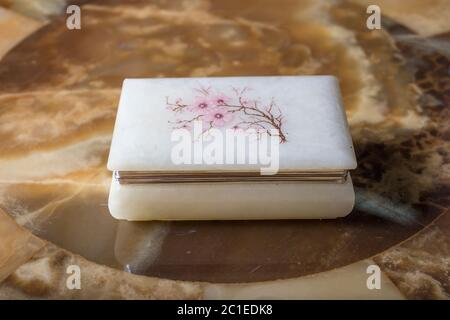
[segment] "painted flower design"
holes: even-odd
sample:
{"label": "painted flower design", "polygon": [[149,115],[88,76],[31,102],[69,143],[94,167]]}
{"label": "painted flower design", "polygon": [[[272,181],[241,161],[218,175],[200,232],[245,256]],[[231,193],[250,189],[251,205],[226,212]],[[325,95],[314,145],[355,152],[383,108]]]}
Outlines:
{"label": "painted flower design", "polygon": [[191,104],[189,108],[191,112],[198,114],[207,114],[213,106],[211,102],[207,99],[204,97],[200,97],[196,99],[195,99],[193,103]]}
{"label": "painted flower design", "polygon": [[266,132],[271,136],[276,129],[281,144],[287,141],[286,136],[283,130],[283,116],[281,110],[277,105],[273,98],[269,101],[264,103],[258,98],[253,98],[248,95],[249,88],[231,88],[231,94],[225,94],[226,90],[216,90],[209,87],[207,88],[201,87],[199,88],[193,88],[193,100],[177,98],[173,102],[166,96],[166,107],[177,114],[177,120],[171,122],[175,128],[191,128],[193,121],[201,121],[207,125],[207,129],[205,132],[214,127],[228,127],[234,130],[245,131],[249,129],[253,129],[260,132]]}
{"label": "painted flower design", "polygon": [[232,113],[227,111],[225,108],[216,108],[211,110],[205,115],[204,120],[206,123],[210,124],[211,127],[222,127],[231,121],[232,121],[233,117]]}
{"label": "painted flower design", "polygon": [[219,106],[223,106],[227,105],[230,101],[231,100],[227,95],[220,93],[221,94],[214,95],[211,99],[211,101],[214,105]]}

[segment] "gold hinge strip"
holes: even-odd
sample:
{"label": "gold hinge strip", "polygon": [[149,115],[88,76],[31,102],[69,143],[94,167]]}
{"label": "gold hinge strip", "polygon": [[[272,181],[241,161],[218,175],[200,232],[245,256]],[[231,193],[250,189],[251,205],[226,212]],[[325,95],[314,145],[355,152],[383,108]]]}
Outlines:
{"label": "gold hinge strip", "polygon": [[348,174],[347,170],[341,171],[332,171],[316,172],[312,171],[306,172],[281,172],[274,175],[262,175],[258,172],[168,172],[156,172],[134,171],[114,171],[114,178],[121,184],[147,184],[170,183],[208,183],[231,182],[304,182],[312,181],[342,183],[345,182]]}

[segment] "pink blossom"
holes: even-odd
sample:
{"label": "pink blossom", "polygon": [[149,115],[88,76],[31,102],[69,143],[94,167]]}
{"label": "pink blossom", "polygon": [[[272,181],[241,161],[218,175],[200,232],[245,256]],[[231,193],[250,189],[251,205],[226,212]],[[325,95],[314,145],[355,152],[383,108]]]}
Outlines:
{"label": "pink blossom", "polygon": [[204,121],[211,124],[214,127],[221,127],[232,120],[234,115],[223,108],[214,108],[207,113],[204,118]]}
{"label": "pink blossom", "polygon": [[209,100],[204,97],[198,97],[190,107],[189,110],[192,112],[202,115],[207,114],[212,107],[213,109],[213,106]]}
{"label": "pink blossom", "polygon": [[223,106],[229,103],[230,99],[229,97],[223,94],[218,94],[211,98],[211,102],[217,106]]}

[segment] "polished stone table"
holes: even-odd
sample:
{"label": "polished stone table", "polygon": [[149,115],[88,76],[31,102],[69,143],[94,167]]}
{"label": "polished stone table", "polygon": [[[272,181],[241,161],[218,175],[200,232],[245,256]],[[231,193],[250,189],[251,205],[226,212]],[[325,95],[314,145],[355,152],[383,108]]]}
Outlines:
{"label": "polished stone table", "polygon": [[[67,30],[64,13],[40,16],[25,5],[0,8],[0,206],[0,299],[57,298],[139,298],[333,298],[450,299],[450,249],[449,178],[450,24],[445,16],[450,10],[447,1],[438,1],[431,9],[419,1],[410,1],[408,7],[382,1],[383,29],[370,31],[366,27],[366,1],[265,1],[172,1],[162,5],[156,1],[82,1],[82,30]],[[357,198],[354,210],[348,217],[334,220],[300,221],[129,222],[115,220],[108,214],[107,201],[110,176],[106,164],[121,84],[125,77],[154,77],[252,75],[305,75],[332,74],[339,78],[357,155],[359,167],[353,175]],[[380,290],[367,290],[367,267],[373,263],[381,268],[382,284]],[[66,268],[76,264],[81,270],[81,290],[68,290]]]}

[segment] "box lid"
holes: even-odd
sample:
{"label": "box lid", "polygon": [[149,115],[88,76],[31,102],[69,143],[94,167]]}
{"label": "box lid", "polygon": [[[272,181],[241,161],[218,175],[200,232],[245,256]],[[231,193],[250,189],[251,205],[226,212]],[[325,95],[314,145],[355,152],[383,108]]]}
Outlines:
{"label": "box lid", "polygon": [[[277,156],[279,171],[284,172],[326,171],[355,169],[356,161],[337,79],[331,76],[271,76],[265,77],[158,78],[154,79],[125,79],[123,86],[108,161],[108,169],[114,171],[162,171],[166,172],[195,171],[257,171],[269,163],[267,157]],[[238,160],[242,152],[237,149],[238,143],[228,144],[231,132],[247,139],[245,161]],[[188,152],[181,133],[191,133]],[[224,146],[222,155],[218,150],[221,142]],[[265,161],[259,152],[266,152]],[[193,161],[179,161],[185,159],[189,158]]]}

